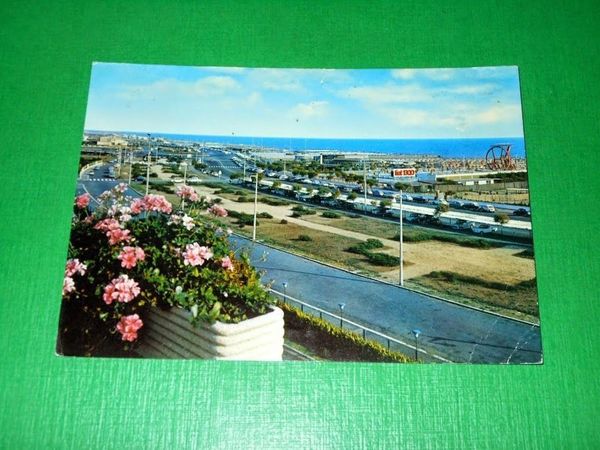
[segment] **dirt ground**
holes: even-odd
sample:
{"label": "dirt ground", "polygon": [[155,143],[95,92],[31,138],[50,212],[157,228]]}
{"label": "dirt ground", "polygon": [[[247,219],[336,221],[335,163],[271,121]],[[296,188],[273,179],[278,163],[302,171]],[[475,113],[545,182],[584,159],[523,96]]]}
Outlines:
{"label": "dirt ground", "polygon": [[[498,248],[482,249],[463,247],[455,244],[436,241],[427,241],[416,243],[404,243],[404,257],[408,264],[405,268],[405,279],[422,276],[434,271],[447,271],[479,278],[510,284],[514,284],[534,278],[535,274],[533,260],[514,256],[523,248],[509,246]],[[291,206],[272,206],[258,202],[258,212],[267,212],[273,216],[274,220],[285,219],[289,222],[311,229],[348,237],[364,241],[370,238],[376,238],[383,242],[385,247],[381,251],[396,256],[399,252],[399,242],[369,234],[368,230],[362,233],[345,230],[335,227],[335,219],[331,219],[331,225],[311,222],[302,218],[291,218]],[[227,209],[253,214],[254,203],[239,203],[221,196],[223,206]],[[395,282],[398,277],[398,268],[379,273],[382,278]],[[203,195],[213,196],[214,189],[203,186],[195,186],[196,190]]]}

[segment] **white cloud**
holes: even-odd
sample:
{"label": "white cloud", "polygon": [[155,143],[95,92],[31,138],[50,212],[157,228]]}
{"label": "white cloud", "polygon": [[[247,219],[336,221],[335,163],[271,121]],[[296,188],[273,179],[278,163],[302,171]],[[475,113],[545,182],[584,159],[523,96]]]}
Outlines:
{"label": "white cloud", "polygon": [[426,90],[417,84],[406,85],[402,86],[394,84],[388,84],[381,86],[364,86],[347,89],[340,92],[343,97],[358,100],[371,105],[378,104],[401,103],[414,103],[431,102],[433,99],[431,91]]}
{"label": "white cloud", "polygon": [[472,122],[475,124],[494,124],[514,121],[516,119],[521,117],[521,109],[520,105],[514,104],[508,104],[506,105],[497,105],[484,109],[472,115]]}
{"label": "white cloud", "polygon": [[302,92],[304,88],[300,80],[300,71],[281,69],[255,69],[249,72],[248,79],[253,85],[271,91],[296,92]]}
{"label": "white cloud", "polygon": [[239,83],[234,79],[228,76],[209,76],[193,81],[184,81],[173,79],[167,79],[161,80],[145,85],[132,85],[126,86],[118,95],[122,98],[130,100],[166,98],[198,96],[202,97],[223,95],[231,91],[237,91],[240,87]]}
{"label": "white cloud", "polygon": [[397,79],[408,80],[414,78],[417,73],[417,69],[395,69],[391,71],[391,73],[392,77]]}
{"label": "white cloud", "polygon": [[323,117],[328,114],[329,104],[327,101],[312,101],[308,103],[299,103],[294,106],[290,111],[290,115],[295,119],[309,119]]}

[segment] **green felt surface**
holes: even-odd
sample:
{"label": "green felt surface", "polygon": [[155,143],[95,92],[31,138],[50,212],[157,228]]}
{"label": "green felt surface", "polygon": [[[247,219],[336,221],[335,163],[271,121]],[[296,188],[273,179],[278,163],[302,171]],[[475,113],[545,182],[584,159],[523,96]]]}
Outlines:
{"label": "green felt surface", "polygon": [[[0,11],[0,117],[2,133],[0,171],[0,343],[0,448],[170,448],[308,448],[478,448],[599,448],[598,422],[599,409],[598,356],[599,279],[598,196],[600,70],[597,2],[489,1],[337,1],[227,2],[118,0],[114,1],[1,2]],[[528,152],[545,363],[541,366],[461,366],[280,363],[275,364],[61,358],[53,355],[63,271],[91,65],[93,61],[270,67],[460,67],[515,64],[520,67],[526,143]]]}

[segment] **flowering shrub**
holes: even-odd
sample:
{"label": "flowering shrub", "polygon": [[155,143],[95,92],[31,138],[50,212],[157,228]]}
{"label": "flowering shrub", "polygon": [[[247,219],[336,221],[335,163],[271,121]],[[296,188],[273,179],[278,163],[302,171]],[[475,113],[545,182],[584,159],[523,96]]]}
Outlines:
{"label": "flowering shrub", "polygon": [[[65,354],[106,354],[106,348],[113,348],[117,344],[122,349],[131,351],[132,343],[143,337],[145,317],[149,309],[179,307],[189,311],[192,323],[207,321],[237,322],[266,312],[272,302],[246,255],[236,255],[230,248],[227,238],[229,232],[222,229],[217,220],[227,215],[225,209],[202,198],[190,187],[185,186],[178,191],[183,203],[178,210],[162,195],[149,195],[134,200],[125,196],[126,185],[122,184],[99,196],[99,205],[92,205],[88,194],[76,198],[67,263],[63,285],[63,307],[61,315],[61,345]],[[185,200],[186,212],[182,208]]]}

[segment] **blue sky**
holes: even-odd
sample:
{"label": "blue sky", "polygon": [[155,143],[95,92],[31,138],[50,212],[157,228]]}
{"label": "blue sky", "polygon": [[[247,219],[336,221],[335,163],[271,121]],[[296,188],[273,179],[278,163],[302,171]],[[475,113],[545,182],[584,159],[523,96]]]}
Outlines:
{"label": "blue sky", "polygon": [[85,129],[93,130],[160,132],[178,134],[326,138],[454,138],[523,137],[518,68],[513,66],[455,69],[364,69],[358,70],[322,69],[258,69],[93,63]]}

